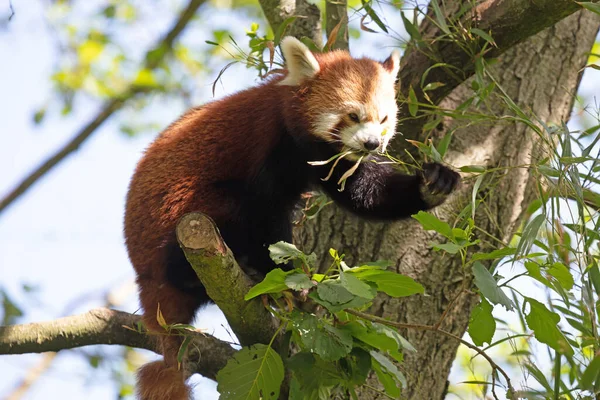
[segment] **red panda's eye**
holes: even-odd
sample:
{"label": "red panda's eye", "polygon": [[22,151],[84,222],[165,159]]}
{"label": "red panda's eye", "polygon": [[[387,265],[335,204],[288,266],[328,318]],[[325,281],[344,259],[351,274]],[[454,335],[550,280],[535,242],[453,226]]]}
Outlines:
{"label": "red panda's eye", "polygon": [[350,113],[348,116],[352,121],[357,123],[361,121],[360,120],[357,114],[355,113]]}
{"label": "red panda's eye", "polygon": [[388,118],[387,114],[382,120],[381,123],[382,124],[386,122]]}

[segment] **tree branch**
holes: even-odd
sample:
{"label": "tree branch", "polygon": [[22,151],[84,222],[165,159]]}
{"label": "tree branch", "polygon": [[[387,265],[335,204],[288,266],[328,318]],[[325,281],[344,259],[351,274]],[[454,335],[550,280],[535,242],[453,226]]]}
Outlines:
{"label": "tree branch", "polygon": [[332,42],[330,49],[335,49],[348,50],[349,46],[348,25],[347,6],[348,8],[347,0],[326,0],[325,3],[326,25],[326,34],[328,39],[328,43]]}
{"label": "tree branch", "polygon": [[[498,57],[508,49],[554,24],[582,8],[572,0],[487,0],[474,8],[459,20],[449,20],[447,24],[452,27],[450,31],[453,41],[449,39],[436,24],[434,15],[430,13],[431,20],[420,29],[424,40],[418,43],[413,39],[402,60],[399,76],[402,95],[407,100],[410,87],[414,90],[419,103],[429,103],[422,90],[427,84],[438,82],[444,85],[426,92],[432,104],[436,105],[461,83],[474,74],[476,61],[479,56],[490,58]],[[399,129],[410,139],[418,136],[426,118],[411,118],[408,108],[408,102],[402,102],[398,116],[401,122]],[[496,46],[489,45],[482,37],[468,32],[470,28],[477,28],[492,35]],[[472,49],[472,53],[466,52],[465,48]],[[444,66],[433,67],[437,64],[444,64]],[[487,50],[481,52],[485,45]],[[596,3],[600,0],[591,0]]]}
{"label": "tree branch", "polygon": [[[86,125],[66,144],[40,165],[24,179],[9,193],[0,201],[0,215],[10,205],[34,185],[38,180],[44,176],[70,154],[77,150],[103,123],[126,104],[126,102],[142,90],[134,85],[130,85],[121,96],[108,100],[94,118]],[[152,57],[147,56],[143,64],[144,69],[155,69],[172,49],[174,43],[193,17],[198,8],[207,0],[190,0],[187,6],[181,13],[176,22],[171,28],[151,49],[156,50],[163,50],[155,52],[150,51],[146,54],[152,54]]]}
{"label": "tree branch", "polygon": [[245,293],[255,284],[242,270],[237,263],[231,251],[227,246],[220,235],[217,226],[207,215],[197,212],[187,214],[179,221],[176,231],[178,241],[186,256],[210,297],[223,312],[231,327],[238,337],[242,345],[248,345],[256,343],[269,343],[276,330],[275,320],[257,297],[249,301],[244,300]]}
{"label": "tree branch", "polygon": [[[142,317],[124,312],[103,308],[98,308],[83,314],[61,318],[52,321],[0,327],[0,354],[16,354],[54,352],[61,350],[99,344],[120,345],[150,350],[160,354],[155,337],[150,335],[143,329],[139,329]],[[214,379],[218,371],[225,366],[226,362],[236,351],[227,343],[211,336],[196,332],[188,331],[193,338],[188,347],[190,355],[187,360],[186,367],[206,377]]]}
{"label": "tree branch", "polygon": [[281,24],[287,19],[291,17],[297,17],[292,24],[289,25],[285,33],[298,38],[307,37],[311,39],[318,47],[322,47],[322,41],[321,14],[318,6],[312,4],[305,0],[259,0],[260,5],[265,16],[273,31],[277,31]]}

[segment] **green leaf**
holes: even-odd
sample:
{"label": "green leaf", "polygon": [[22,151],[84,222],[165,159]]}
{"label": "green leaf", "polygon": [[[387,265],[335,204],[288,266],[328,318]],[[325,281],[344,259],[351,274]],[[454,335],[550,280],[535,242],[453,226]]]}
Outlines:
{"label": "green leaf", "polygon": [[450,242],[446,243],[442,244],[438,243],[433,245],[434,250],[442,250],[451,254],[455,254],[465,246],[463,246]]}
{"label": "green leaf", "polygon": [[418,213],[411,216],[415,219],[420,222],[424,230],[433,230],[439,233],[449,239],[453,238],[452,230],[450,226],[445,222],[440,220],[432,214],[424,211],[419,211]]}
{"label": "green leaf", "polygon": [[400,13],[400,14],[404,24],[404,26],[406,30],[410,36],[414,41],[419,42],[423,39],[418,29],[412,22],[407,19],[403,12]]}
{"label": "green leaf", "polygon": [[287,28],[290,24],[294,22],[297,17],[298,16],[291,16],[293,17],[289,17],[282,22],[277,29],[274,36],[274,43],[277,47],[280,43],[281,39],[285,36],[285,32]]}
{"label": "green leaf", "polygon": [[306,274],[302,273],[294,273],[286,276],[284,281],[288,288],[298,291],[305,289],[309,289],[315,286],[315,284]]}
{"label": "green leaf", "polygon": [[482,175],[479,175],[474,185],[472,190],[471,201],[471,214],[472,212],[471,218],[475,220],[475,212],[477,207],[477,203],[476,200],[477,194],[485,176],[485,174],[480,174]]}
{"label": "green leaf", "polygon": [[471,173],[482,173],[486,172],[486,168],[485,166],[473,165],[469,165],[467,166],[463,166],[458,169],[462,172]]}
{"label": "green leaf", "polygon": [[390,350],[397,351],[400,347],[400,346],[396,339],[384,333],[368,327],[357,321],[351,321],[340,328],[350,333],[353,337],[379,350],[385,351]]}
{"label": "green leaf", "polygon": [[550,288],[552,288],[550,281],[549,281],[542,275],[541,271],[541,267],[536,263],[532,261],[525,261],[524,265],[528,272],[530,277],[537,280],[538,281],[546,286]]}
{"label": "green leaf", "polygon": [[580,384],[582,389],[587,390],[593,390],[595,384],[598,380],[600,373],[600,357],[596,355],[587,367],[582,375],[580,379]]}
{"label": "green leaf", "polygon": [[133,85],[144,87],[153,87],[157,85],[157,82],[152,71],[146,68],[139,70],[137,75],[133,81]]}
{"label": "green leaf", "polygon": [[364,8],[367,13],[376,24],[381,29],[386,33],[388,33],[388,29],[378,16],[370,5],[371,4],[364,2],[366,3],[363,3]]}
{"label": "green leaf", "polygon": [[312,265],[316,259],[316,255],[314,253],[307,255],[300,250],[293,244],[282,241],[276,243],[269,246],[270,258],[277,264],[287,263],[291,261],[299,260],[300,261],[307,266]]}
{"label": "green leaf", "polygon": [[423,89],[424,93],[425,92],[437,89],[446,85],[445,83],[437,82],[429,82]]}
{"label": "green leaf", "polygon": [[278,399],[281,385],[284,377],[284,367],[280,355],[268,346],[261,344],[257,344],[250,347],[244,347],[239,351],[228,361],[226,366],[217,374],[218,389],[221,400],[229,400]]}
{"label": "green leaf", "polygon": [[355,296],[344,287],[339,281],[335,280],[327,280],[318,284],[317,289],[318,297],[332,304],[344,304],[350,302]]}
{"label": "green leaf", "polygon": [[413,87],[412,89],[412,85],[409,89],[408,106],[409,112],[412,117],[416,116],[418,109],[418,100],[415,93]]}
{"label": "green leaf", "polygon": [[348,358],[347,357],[349,371],[348,372],[350,385],[346,385],[349,389],[353,386],[359,386],[364,384],[371,370],[371,357],[368,352],[360,348],[354,348]]}
{"label": "green leaf", "polygon": [[514,306],[513,302],[507,297],[498,285],[496,281],[485,266],[478,261],[477,260],[474,264],[472,269],[475,280],[475,284],[479,289],[482,295],[488,300],[494,304],[501,304],[508,310],[512,310]]}
{"label": "green leaf", "polygon": [[572,289],[574,285],[574,281],[573,277],[568,268],[568,267],[561,263],[557,262],[547,268],[547,273],[552,276],[556,279],[563,289],[567,290],[567,291]]}
{"label": "green leaf", "polygon": [[587,9],[595,13],[600,15],[600,5],[599,3],[585,2],[577,2],[578,4]]}
{"label": "green leaf", "polygon": [[262,294],[271,293],[278,293],[288,289],[286,282],[286,277],[295,271],[290,271],[286,272],[278,268],[274,269],[267,274],[263,281],[259,283],[250,289],[243,299],[249,300]]}
{"label": "green leaf", "polygon": [[390,373],[372,358],[372,367],[376,374],[380,382],[383,386],[386,394],[394,398],[399,398],[401,391],[393,377]]}
{"label": "green leaf", "polygon": [[472,258],[473,261],[482,260],[496,259],[505,257],[510,256],[516,254],[516,249],[511,247],[500,248],[489,253],[475,253]]}
{"label": "green leaf", "polygon": [[293,322],[301,341],[304,350],[308,350],[319,355],[324,361],[335,361],[349,354],[353,346],[353,342],[351,334],[347,331],[339,329],[319,319],[313,315],[308,314],[304,314],[299,321],[295,320]]}
{"label": "green leaf", "polygon": [[486,298],[482,298],[480,303],[472,310],[468,328],[468,332],[473,341],[474,344],[478,346],[482,346],[484,342],[491,344],[493,335],[494,335],[496,328],[496,323],[492,314],[493,306],[484,299]]}
{"label": "green leaf", "polygon": [[334,363],[324,361],[317,356],[307,352],[301,352],[290,357],[286,364],[293,373],[295,377],[301,385],[301,390],[305,397],[302,397],[303,400],[307,399],[317,399],[320,397],[310,397],[312,391],[316,392],[320,388],[333,386],[342,383],[344,378]]}
{"label": "green leaf", "polygon": [[545,221],[545,214],[539,214],[530,221],[525,227],[522,232],[520,240],[517,246],[517,254],[524,254],[528,253],[534,241],[537,237],[538,232],[540,228]]}
{"label": "green leaf", "polygon": [[[405,378],[401,371],[399,371],[396,365],[384,355],[376,351],[369,351],[373,361],[382,369],[392,376],[395,381],[400,383],[402,386],[406,387],[407,383]],[[387,386],[386,389],[387,392]]]}
{"label": "green leaf", "polygon": [[432,0],[430,3],[433,7],[436,18],[436,20],[440,29],[446,34],[450,34],[450,31],[448,26],[445,20],[444,14],[442,12],[438,4],[438,0]]}
{"label": "green leaf", "polygon": [[442,139],[438,144],[437,148],[438,152],[442,158],[443,158],[446,153],[452,138],[454,131],[450,130],[445,135]]}
{"label": "green leaf", "polygon": [[530,312],[525,317],[528,326],[532,329],[537,340],[546,344],[562,354],[571,356],[575,353],[569,343],[557,325],[560,320],[560,316],[556,313],[552,312],[546,308],[544,304],[532,298],[525,297],[530,306]]}
{"label": "green leaf", "polygon": [[404,297],[419,293],[424,293],[424,287],[409,277],[391,271],[377,270],[366,270],[357,272],[349,271],[349,273],[354,273],[360,280],[372,282],[376,284],[379,291],[383,291],[390,296],[395,297]]}
{"label": "green leaf", "polygon": [[340,275],[340,282],[342,286],[354,295],[369,299],[373,299],[377,292],[373,287],[364,282],[363,282],[351,273],[343,272]]}
{"label": "green leaf", "polygon": [[470,28],[470,32],[480,37],[486,41],[487,42],[496,47],[497,47],[496,43],[490,35],[482,30],[477,28]]}
{"label": "green leaf", "polygon": [[45,116],[46,112],[46,108],[41,108],[34,113],[33,120],[36,125],[40,124],[43,120]]}

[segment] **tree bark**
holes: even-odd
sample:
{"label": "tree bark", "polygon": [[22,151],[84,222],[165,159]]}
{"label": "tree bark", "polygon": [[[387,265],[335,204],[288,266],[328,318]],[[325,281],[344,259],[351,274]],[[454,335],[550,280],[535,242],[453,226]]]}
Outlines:
{"label": "tree bark", "polygon": [[[470,271],[463,271],[460,259],[434,252],[429,244],[438,240],[434,234],[422,230],[414,220],[388,224],[365,222],[334,206],[330,206],[295,231],[295,239],[305,251],[326,254],[331,246],[346,254],[348,263],[381,259],[395,260],[396,271],[412,277],[425,286],[428,296],[417,296],[401,299],[378,297],[370,311],[378,316],[405,323],[436,324],[448,308],[440,327],[461,337],[466,329],[472,308],[478,299],[470,290],[473,286]],[[504,53],[492,72],[505,91],[522,109],[531,111],[547,124],[568,120],[583,67],[600,25],[598,16],[589,12],[578,12]],[[540,139],[524,125],[504,122],[460,128],[456,121],[446,120],[433,139],[440,139],[449,127],[457,127],[446,161],[454,166],[477,165],[504,167],[529,164],[539,156]],[[401,332],[419,351],[415,354],[406,354],[406,359],[401,367],[408,380],[408,387],[403,389],[403,399],[443,399],[447,390],[447,378],[459,344],[456,340],[431,332],[409,330]],[[536,183],[527,168],[511,168],[495,177],[496,183],[481,188],[486,197],[485,212],[477,215],[476,225],[507,243],[522,221],[526,207],[535,194]],[[466,183],[462,190],[433,212],[441,219],[453,223],[453,218],[470,198],[472,186]],[[442,103],[443,108],[453,109],[471,95],[470,80],[455,89]],[[499,99],[492,99],[491,110],[496,116],[509,113]],[[479,237],[482,241],[479,251],[489,250],[495,246],[488,237]],[[367,390],[359,396],[363,400],[381,398],[377,393]],[[421,132],[404,132],[408,135],[423,139]],[[325,257],[322,266],[329,262]]]}

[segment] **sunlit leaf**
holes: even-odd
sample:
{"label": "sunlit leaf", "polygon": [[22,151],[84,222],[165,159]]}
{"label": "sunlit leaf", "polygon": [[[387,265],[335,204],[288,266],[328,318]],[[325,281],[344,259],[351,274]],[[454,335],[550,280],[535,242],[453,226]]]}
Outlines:
{"label": "sunlit leaf", "polygon": [[559,315],[547,309],[545,305],[532,298],[525,297],[530,306],[530,311],[525,317],[528,326],[532,329],[537,340],[546,344],[562,354],[571,356],[575,353],[558,326],[560,319]]}
{"label": "sunlit leaf", "polygon": [[233,400],[270,399],[274,400],[279,398],[280,387],[284,377],[284,367],[280,356],[271,347],[261,344],[257,344],[250,347],[245,347],[240,350],[228,361],[226,366],[217,374],[218,389],[221,400]]}

